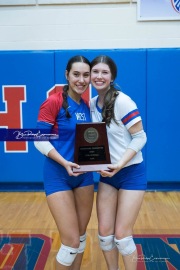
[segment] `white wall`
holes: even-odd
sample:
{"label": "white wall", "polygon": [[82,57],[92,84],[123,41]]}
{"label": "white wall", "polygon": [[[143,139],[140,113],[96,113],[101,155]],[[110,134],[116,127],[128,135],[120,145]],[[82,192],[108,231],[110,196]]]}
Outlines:
{"label": "white wall", "polygon": [[137,4],[132,2],[127,3],[105,4],[62,5],[43,5],[15,6],[0,6],[0,50],[32,50],[77,49],[99,49],[130,48],[157,48],[180,47],[180,21],[149,21],[141,22],[137,21]]}

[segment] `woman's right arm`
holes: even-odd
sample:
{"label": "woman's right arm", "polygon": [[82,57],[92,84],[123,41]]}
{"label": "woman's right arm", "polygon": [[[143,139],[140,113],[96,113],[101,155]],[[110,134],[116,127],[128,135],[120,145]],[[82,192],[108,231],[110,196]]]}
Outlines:
{"label": "woman's right arm", "polygon": [[[60,93],[58,93],[51,96],[46,100],[43,103],[40,108],[39,114],[38,117],[37,128],[41,130],[45,129],[48,134],[51,134],[51,132],[54,126],[57,115],[59,110],[62,105],[62,97]],[[44,155],[52,159],[64,167],[67,171],[69,175],[78,176],[76,175],[80,175],[76,173],[73,173],[73,167],[78,168],[80,166],[76,164],[68,161],[61,156],[51,143],[50,141],[35,141],[34,144],[38,151],[39,151]]]}

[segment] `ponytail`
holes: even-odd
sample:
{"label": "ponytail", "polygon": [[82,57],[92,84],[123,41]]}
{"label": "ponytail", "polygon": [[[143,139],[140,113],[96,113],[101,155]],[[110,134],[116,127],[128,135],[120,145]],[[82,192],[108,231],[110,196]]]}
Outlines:
{"label": "ponytail", "polygon": [[68,85],[65,85],[63,88],[63,94],[62,92],[63,100],[62,106],[65,110],[67,119],[68,118],[71,118],[71,116],[68,110],[69,105],[67,100],[68,94],[67,90],[68,92]]}

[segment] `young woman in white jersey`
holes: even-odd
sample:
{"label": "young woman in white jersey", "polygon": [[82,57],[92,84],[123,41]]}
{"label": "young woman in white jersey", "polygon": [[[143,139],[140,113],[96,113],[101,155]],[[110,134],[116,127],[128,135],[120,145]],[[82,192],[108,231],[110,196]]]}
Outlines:
{"label": "young woman in white jersey", "polygon": [[136,246],[133,239],[133,227],[142,203],[147,184],[143,159],[141,150],[146,142],[146,135],[143,129],[142,120],[135,102],[128,96],[121,91],[116,89],[113,83],[117,75],[117,68],[115,63],[109,56],[101,55],[92,60],[91,65],[91,82],[93,86],[97,91],[98,95],[92,99],[90,104],[91,116],[93,122],[106,122],[110,154],[112,165],[109,166],[110,171],[100,171],[100,181],[97,194],[97,206],[99,242],[107,264],[108,270],[118,270],[119,252],[123,257],[124,266],[126,270],[137,270],[137,253]]}

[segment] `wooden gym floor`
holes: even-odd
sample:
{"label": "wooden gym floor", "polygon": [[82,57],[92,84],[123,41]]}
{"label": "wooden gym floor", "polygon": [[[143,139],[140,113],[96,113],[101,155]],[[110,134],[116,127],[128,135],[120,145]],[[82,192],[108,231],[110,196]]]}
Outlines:
{"label": "wooden gym floor", "polygon": [[[3,256],[2,243],[2,236],[22,236],[22,238],[28,236],[41,235],[46,236],[49,240],[49,249],[44,258],[44,262],[45,266],[41,266],[39,268],[28,268],[28,270],[55,270],[54,261],[58,248],[59,250],[60,241],[56,226],[56,225],[47,206],[45,194],[42,192],[0,192],[0,270],[11,269],[15,269],[6,267],[8,261],[9,251]],[[170,235],[175,237],[176,241],[180,241],[180,228],[180,192],[146,192],[144,200],[137,220],[134,229],[135,236],[149,235],[153,236]],[[81,270],[107,270],[101,250],[99,248],[97,236],[97,226],[98,228],[96,213],[96,191],[94,194],[94,204],[91,218],[88,226],[87,235],[87,244],[84,256]],[[180,264],[180,242],[175,242],[179,244],[179,250],[178,245],[172,244],[171,246],[175,251],[174,255],[179,257],[179,263],[178,261],[175,267],[168,263],[168,269],[162,264],[156,268],[149,266],[148,269],[153,270],[175,269],[180,270],[176,266]],[[138,267],[138,270],[146,270],[144,262],[143,265]],[[120,270],[124,269],[121,258],[120,259]]]}

